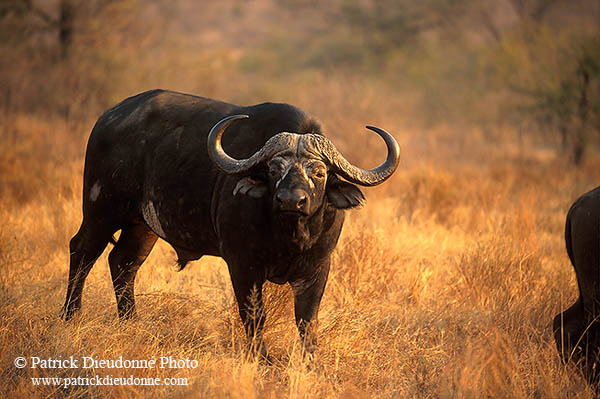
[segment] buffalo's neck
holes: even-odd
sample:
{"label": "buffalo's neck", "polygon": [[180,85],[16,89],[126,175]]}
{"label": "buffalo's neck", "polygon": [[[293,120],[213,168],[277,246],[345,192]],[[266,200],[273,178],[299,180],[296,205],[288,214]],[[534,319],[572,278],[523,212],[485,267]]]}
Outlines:
{"label": "buffalo's neck", "polygon": [[314,214],[307,217],[294,219],[286,218],[277,218],[272,225],[273,250],[269,255],[271,259],[266,259],[267,269],[267,279],[277,283],[283,283],[304,277],[308,274],[313,274],[319,263],[323,263],[328,259],[338,240],[343,220],[343,211],[339,211],[329,207],[324,203]]}
{"label": "buffalo's neck", "polygon": [[[219,253],[231,267],[240,268],[260,279],[266,279],[276,283],[283,283],[300,278],[305,278],[307,274],[312,274],[318,265],[327,262],[336,244],[342,227],[344,216],[343,212],[332,207],[325,200],[322,206],[311,216],[288,224],[285,218],[280,218],[273,212],[271,204],[264,200],[244,197],[225,197],[225,199],[214,203],[214,224],[217,228],[216,233],[219,244]],[[224,188],[224,192],[232,192],[233,184]]]}
{"label": "buffalo's neck", "polygon": [[316,244],[319,240],[323,231],[325,219],[326,206],[322,205],[314,214],[306,216],[294,216],[277,214],[273,215],[272,228],[272,237],[277,248],[281,248],[283,253],[288,255],[297,253],[297,255],[307,251]]}

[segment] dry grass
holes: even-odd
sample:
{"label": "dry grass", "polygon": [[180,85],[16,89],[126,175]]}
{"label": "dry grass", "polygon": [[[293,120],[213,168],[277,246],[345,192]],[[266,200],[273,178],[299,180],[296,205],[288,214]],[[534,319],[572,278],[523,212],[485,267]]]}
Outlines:
{"label": "dry grass", "polygon": [[[366,191],[370,202],[362,210],[349,212],[321,307],[318,354],[310,364],[300,356],[289,287],[267,286],[267,341],[277,364],[265,367],[246,357],[243,335],[226,267],[217,258],[206,258],[177,273],[171,248],[160,242],[137,276],[138,320],[119,324],[106,258],[101,256],[86,283],[82,316],[67,324],[57,317],[64,298],[68,268],[68,242],[81,220],[80,199],[83,151],[87,126],[74,126],[29,115],[16,115],[1,128],[11,132],[0,151],[0,304],[1,397],[111,397],[350,398],[395,397],[418,398],[559,398],[592,398],[592,394],[577,372],[560,364],[550,330],[552,317],[576,298],[576,284],[565,254],[562,233],[565,213],[572,200],[597,180],[598,160],[593,160],[577,171],[557,161],[549,162],[526,156],[511,157],[508,142],[487,147],[476,135],[464,137],[476,143],[475,153],[488,153],[489,157],[464,157],[459,161],[439,161],[453,158],[453,153],[437,144],[444,137],[433,135],[426,144],[388,120],[385,126],[398,135],[405,153],[402,167],[387,186]],[[101,359],[147,359],[165,357],[197,359],[199,368],[122,370],[110,369],[47,370],[13,367],[16,356],[51,358],[92,356]],[[190,385],[182,387],[72,387],[32,386],[31,377],[89,377],[96,374],[113,376],[186,377]],[[344,100],[343,89],[332,87],[326,103],[326,128],[341,122],[335,108]],[[365,158],[342,136],[334,135],[351,159]],[[356,129],[369,111],[368,106],[351,120],[344,118],[345,127]],[[301,99],[299,105],[318,106]]]}
{"label": "dry grass", "polygon": [[[438,58],[458,72],[472,56],[467,52],[450,49],[427,61],[409,49],[388,61],[376,59],[340,68],[318,59],[330,51],[341,55],[356,42],[356,35],[328,19],[336,13],[320,12],[314,1],[92,2],[113,4],[78,22],[72,57],[58,63],[54,33],[34,34],[14,16],[2,19],[0,47],[4,55],[0,63],[0,398],[167,397],[252,398],[593,398],[593,394],[577,371],[560,363],[551,332],[551,319],[577,297],[575,277],[564,250],[563,229],[565,214],[573,200],[599,183],[600,157],[593,153],[578,170],[555,158],[554,152],[541,147],[522,120],[519,134],[509,129],[510,116],[495,95],[481,97],[482,90],[472,86],[474,76],[466,70],[463,91],[453,93],[453,76],[436,67]],[[67,244],[80,225],[84,146],[95,117],[106,107],[130,95],[151,88],[168,88],[241,104],[277,101],[293,103],[320,119],[327,134],[350,160],[365,168],[381,162],[382,141],[364,129],[367,124],[385,128],[399,140],[402,150],[401,167],[392,179],[380,187],[364,190],[369,204],[348,214],[321,306],[318,351],[312,363],[302,360],[289,287],[266,285],[267,326],[264,335],[276,365],[264,366],[246,356],[244,336],[226,266],[218,258],[204,258],[178,273],[172,248],[160,241],[140,271],[136,283],[138,319],[119,324],[105,252],[87,278],[81,315],[67,324],[58,318],[66,290],[69,252]],[[12,363],[17,356],[49,358],[148,359],[166,357],[197,360],[198,368],[110,369],[17,369]],[[188,378],[187,387],[111,386],[33,386],[32,377],[90,377],[94,376]],[[449,98],[459,102],[455,111],[489,124],[485,132],[440,124],[454,122],[443,113],[452,108]],[[274,6],[279,3],[310,5],[292,13]],[[433,130],[420,129],[433,119],[439,122]],[[51,8],[56,2],[35,1]],[[41,23],[31,16],[34,28]]]}

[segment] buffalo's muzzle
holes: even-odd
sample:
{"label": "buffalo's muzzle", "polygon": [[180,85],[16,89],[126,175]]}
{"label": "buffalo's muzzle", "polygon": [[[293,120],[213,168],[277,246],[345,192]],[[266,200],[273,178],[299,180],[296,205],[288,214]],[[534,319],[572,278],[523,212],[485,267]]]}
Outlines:
{"label": "buffalo's muzzle", "polygon": [[306,194],[303,190],[297,189],[293,189],[291,190],[284,190],[277,192],[275,196],[275,200],[276,206],[279,211],[288,212],[297,212],[305,214],[309,214],[309,200]]}

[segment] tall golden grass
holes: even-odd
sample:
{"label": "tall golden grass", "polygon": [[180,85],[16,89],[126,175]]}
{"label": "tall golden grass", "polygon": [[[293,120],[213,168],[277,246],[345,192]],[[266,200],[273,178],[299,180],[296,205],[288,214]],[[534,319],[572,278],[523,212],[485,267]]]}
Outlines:
{"label": "tall golden grass", "polygon": [[[450,144],[448,128],[419,133],[404,129],[381,99],[366,104],[352,87],[333,82],[318,90],[329,94],[316,103],[309,89],[299,95],[297,105],[313,110],[350,159],[366,167],[378,163],[383,145],[360,131],[363,123],[376,123],[394,133],[402,144],[402,165],[391,181],[376,189],[365,189],[369,203],[361,210],[348,212],[321,307],[318,352],[311,363],[302,358],[294,320],[290,287],[266,285],[267,322],[265,335],[276,364],[268,367],[247,356],[243,334],[226,267],[218,258],[206,258],[192,264],[182,272],[176,272],[174,252],[164,242],[156,246],[139,273],[136,285],[139,318],[126,323],[119,323],[105,252],[86,281],[82,314],[68,324],[57,317],[65,295],[68,266],[68,242],[80,224],[83,152],[92,120],[76,124],[20,113],[1,125],[12,139],[3,141],[0,161],[0,304],[0,397],[103,397],[358,398],[362,397],[451,398],[559,398],[590,398],[594,396],[576,369],[561,364],[551,333],[551,318],[576,299],[576,283],[564,249],[562,234],[565,214],[571,202],[597,180],[600,160],[592,157],[578,170],[559,160],[542,156],[526,143],[515,147],[510,133],[492,142],[476,132],[462,132],[462,149]],[[149,359],[164,356],[199,361],[196,369],[17,369],[12,362],[17,356],[51,358],[92,356],[101,359]],[[31,377],[90,377],[96,375],[188,378],[188,386],[170,387],[118,386],[34,386]],[[355,112],[340,114],[344,103],[358,104]]]}

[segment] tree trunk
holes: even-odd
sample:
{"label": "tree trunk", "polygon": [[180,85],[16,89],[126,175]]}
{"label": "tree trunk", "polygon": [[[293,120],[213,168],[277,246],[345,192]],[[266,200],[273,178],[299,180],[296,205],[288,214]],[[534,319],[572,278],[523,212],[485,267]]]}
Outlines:
{"label": "tree trunk", "polygon": [[576,127],[576,133],[574,153],[574,161],[576,165],[579,165],[583,159],[588,141],[587,137],[588,137],[587,127],[588,111],[589,105],[587,93],[589,84],[589,73],[584,65],[580,65],[578,72],[582,78],[582,83],[580,93],[580,98],[578,110],[578,114],[579,120]]}
{"label": "tree trunk", "polygon": [[73,24],[75,16],[75,13],[73,0],[60,0],[60,10],[58,25],[59,23],[59,33],[60,55],[63,60],[67,59],[70,53],[73,35]]}

